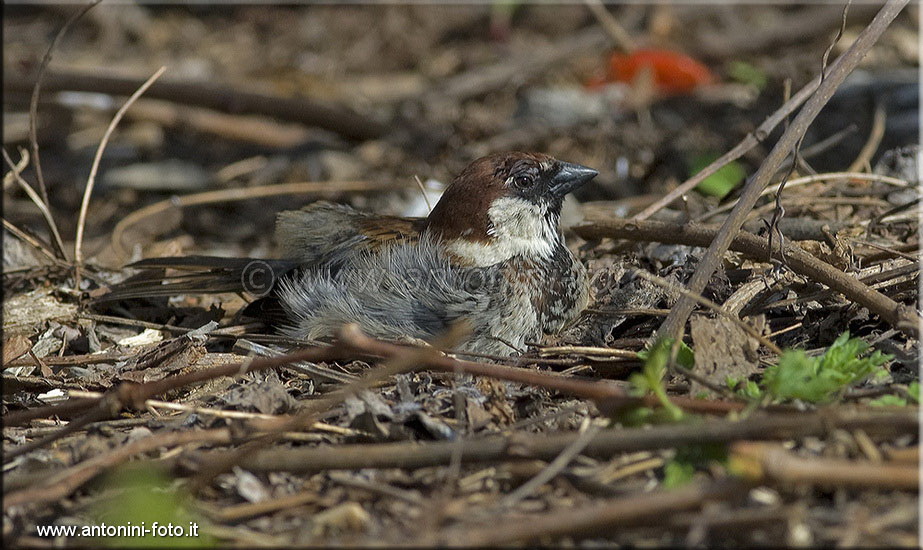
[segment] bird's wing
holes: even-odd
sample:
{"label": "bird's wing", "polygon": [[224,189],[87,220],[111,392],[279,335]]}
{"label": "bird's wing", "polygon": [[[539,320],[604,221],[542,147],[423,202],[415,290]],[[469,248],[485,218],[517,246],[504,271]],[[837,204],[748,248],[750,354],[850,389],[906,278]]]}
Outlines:
{"label": "bird's wing", "polygon": [[323,268],[334,270],[358,252],[376,251],[388,244],[418,240],[425,219],[379,216],[357,211],[348,206],[319,201],[301,210],[282,212],[278,217],[276,235],[284,260],[264,260],[248,258],[226,258],[207,256],[170,257],[146,259],[128,266],[145,270],[112,288],[110,292],[98,298],[98,302],[147,297],[168,296],[183,294],[210,294],[230,292],[246,292],[254,295],[272,298],[277,283],[282,277],[297,278],[302,271]]}
{"label": "bird's wing", "polygon": [[402,244],[386,247],[377,252],[367,251],[356,254],[334,273],[328,269],[304,271],[297,276],[287,277],[280,284],[278,296],[291,321],[282,331],[293,338],[314,340],[332,336],[344,323],[357,322],[368,335],[383,338],[397,338],[402,336],[429,339],[445,332],[451,324],[463,318],[484,319],[483,311],[492,306],[491,298],[499,295],[498,291],[482,286],[468,288],[465,269],[453,266],[441,247],[425,237],[412,244]]}
{"label": "bird's wing", "polygon": [[408,218],[392,216],[382,216],[358,211],[348,206],[321,201],[296,211],[286,211],[278,214],[275,237],[282,257],[303,264],[313,265],[328,264],[340,264],[355,253],[370,250],[378,250],[393,243],[414,241],[418,239],[425,223],[425,218]]}

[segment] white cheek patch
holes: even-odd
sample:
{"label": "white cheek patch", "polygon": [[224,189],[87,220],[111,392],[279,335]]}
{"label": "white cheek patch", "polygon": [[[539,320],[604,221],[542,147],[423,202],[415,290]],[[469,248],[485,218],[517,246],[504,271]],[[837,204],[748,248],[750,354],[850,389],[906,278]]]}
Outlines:
{"label": "white cheek patch", "polygon": [[516,256],[526,256],[534,258],[549,259],[561,239],[556,226],[556,219],[547,217],[545,208],[518,198],[502,198],[495,200],[487,212],[492,226],[490,234],[492,238],[490,244],[458,240],[447,246],[453,254],[466,259],[476,266],[487,266],[508,260]]}

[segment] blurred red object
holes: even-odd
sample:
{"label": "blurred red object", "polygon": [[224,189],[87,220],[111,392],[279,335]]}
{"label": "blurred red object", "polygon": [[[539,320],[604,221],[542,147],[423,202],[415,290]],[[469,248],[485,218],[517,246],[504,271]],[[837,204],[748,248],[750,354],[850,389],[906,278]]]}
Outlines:
{"label": "blurred red object", "polygon": [[[632,83],[641,71],[649,67],[658,90],[666,94],[688,94],[698,87],[715,81],[714,75],[705,65],[686,55],[666,50],[648,49],[626,54],[615,53],[610,57],[608,74],[605,81]],[[589,88],[603,84],[597,76],[588,83]]]}

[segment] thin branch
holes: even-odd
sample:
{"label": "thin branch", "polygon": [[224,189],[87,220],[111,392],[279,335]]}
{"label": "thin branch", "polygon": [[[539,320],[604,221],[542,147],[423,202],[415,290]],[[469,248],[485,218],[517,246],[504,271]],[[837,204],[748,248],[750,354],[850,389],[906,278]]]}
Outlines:
{"label": "thin branch", "polygon": [[765,140],[771,132],[814,93],[821,81],[819,76],[806,85],[761,124],[755,131],[748,134],[740,143],[697,173],[640,212],[634,215],[632,219],[641,220],[647,219],[693,189],[699,184],[726,165],[736,160]]}
{"label": "thin branch", "polygon": [[[768,238],[770,253],[769,261],[772,261],[773,242],[774,236],[778,234],[780,246],[778,247],[784,264],[784,240],[785,236],[778,226],[785,214],[785,209],[782,203],[782,193],[787,183],[793,174],[796,167],[812,174],[817,174],[804,159],[801,152],[806,133],[802,133],[795,144],[792,154],[793,161],[786,174],[781,180],[776,194],[775,203],[771,219],[768,223]],[[820,68],[821,86],[826,78],[829,56],[844,34],[851,0],[847,0],[843,8],[841,23],[835,36],[823,54]]]}
{"label": "thin branch", "polygon": [[[613,357],[631,359],[638,359],[637,352],[628,350],[590,346],[551,346],[543,347],[538,350],[541,357],[552,355],[579,354],[588,356],[612,358]],[[604,311],[605,314],[613,314],[612,312]],[[649,313],[642,313],[645,315]]]}
{"label": "thin branch", "polygon": [[[108,393],[104,396],[89,402],[93,406],[87,413],[65,425],[59,430],[7,451],[3,456],[4,463],[8,463],[15,458],[21,456],[81,430],[89,424],[111,418],[122,408],[121,399],[128,391],[127,386],[122,385],[115,391]],[[65,404],[75,401],[71,400]],[[83,401],[81,398],[76,401]]]}
{"label": "thin branch", "polygon": [[172,209],[208,204],[249,200],[275,196],[360,191],[396,189],[395,185],[390,183],[380,184],[362,181],[344,181],[340,182],[302,182],[268,185],[250,188],[238,188],[209,191],[169,198],[143,207],[130,213],[118,222],[111,233],[111,243],[114,250],[120,257],[127,258],[129,254],[124,245],[124,236],[128,229],[142,220]]}
{"label": "thin branch", "polygon": [[856,158],[846,171],[851,172],[856,172],[865,168],[870,162],[880,145],[884,135],[886,127],[886,111],[883,103],[878,103],[875,109],[872,127],[868,138]]}
{"label": "thin branch", "polygon": [[225,427],[220,429],[171,432],[155,434],[84,461],[57,474],[40,487],[30,488],[4,495],[3,509],[7,510],[11,507],[60,501],[105,470],[124,462],[136,455],[156,450],[163,447],[174,447],[194,442],[221,444],[232,443],[231,431]]}
{"label": "thin branch", "polygon": [[39,191],[45,204],[50,206],[49,200],[41,166],[37,136],[38,104],[43,79],[56,47],[59,41],[76,22],[91,9],[101,2],[101,0],[92,0],[91,2],[73,14],[65,23],[54,37],[40,64],[30,100],[29,137]]}
{"label": "thin branch", "polygon": [[417,175],[414,175],[414,179],[420,191],[421,191],[422,197],[428,209],[428,212],[432,212],[433,206],[432,206],[426,193],[425,187],[420,179]]}
{"label": "thin branch", "polygon": [[[865,307],[902,332],[915,337],[918,330],[919,317],[911,307],[899,303],[872,289],[852,275],[848,274],[813,256],[794,244],[787,244],[785,250],[788,266],[794,272],[826,285]],[[679,224],[651,221],[636,221],[611,219],[582,225],[573,228],[578,235],[586,239],[614,238],[642,242],[656,242],[704,247],[717,240],[719,229],[695,224]],[[767,239],[741,231],[731,240],[729,249],[744,254],[753,259],[765,260],[769,251]]]}
{"label": "thin branch", "polygon": [[[133,350],[122,352],[101,352],[81,355],[55,356],[47,356],[43,358],[44,362],[50,366],[70,367],[120,361],[136,354],[137,350]],[[27,359],[20,358],[13,361],[4,367],[13,367],[24,366],[29,364]]]}
{"label": "thin branch", "polygon": [[[731,244],[759,196],[785,158],[807,130],[811,123],[833,94],[903,8],[910,0],[889,0],[869,25],[860,34],[852,45],[832,65],[815,92],[780,138],[756,173],[744,188],[737,206],[730,214],[706,252],[701,259],[687,288],[696,293],[701,293],[719,264],[725,252]],[[678,301],[659,329],[659,334],[678,341],[695,303],[684,295]],[[916,315],[911,316],[913,327],[905,326],[908,316],[900,314],[898,308],[892,308],[885,312],[876,311],[894,325],[901,324],[903,330],[915,333],[917,329]],[[898,305],[889,299],[890,305]]]}
{"label": "thin branch", "polygon": [[916,492],[919,488],[920,472],[917,464],[896,464],[828,458],[810,458],[798,456],[781,447],[764,443],[738,442],[731,447],[729,460],[733,468],[756,482],[772,481],[802,487],[806,485],[816,485],[834,488],[861,488],[894,489]]}
{"label": "thin branch", "polygon": [[[212,408],[152,399],[146,399],[143,406],[148,409],[163,409],[197,414],[203,416],[212,416],[220,418],[262,421],[278,421],[285,418],[279,415],[268,414],[234,410]],[[334,433],[341,435],[354,436],[360,432],[347,428],[343,428],[320,422],[315,422],[309,429]],[[104,393],[78,390],[68,390],[68,396],[75,398],[102,398]]]}
{"label": "thin branch", "polygon": [[29,162],[28,152],[20,148],[21,156],[20,162],[14,164],[12,160],[4,148],[2,154],[4,159],[11,169],[4,178],[4,184],[10,179],[15,180],[40,211],[53,236],[53,244],[55,248],[54,252],[60,255],[60,259],[66,259],[63,242],[48,205],[22,177],[21,172]]}
{"label": "thin branch", "polygon": [[627,53],[633,53],[637,48],[632,37],[606,8],[601,0],[584,0],[585,4],[619,49]]}
{"label": "thin branch", "polygon": [[[605,381],[594,382],[566,377],[562,375],[536,371],[531,369],[465,361],[442,355],[425,357],[427,369],[451,373],[464,373],[546,388],[582,398],[593,400],[601,410],[613,412],[627,407],[648,406],[659,406],[656,396],[629,397],[623,389]],[[341,342],[364,354],[389,358],[407,356],[413,349],[369,338],[357,330],[345,328],[341,333]],[[737,401],[710,401],[674,396],[669,399],[677,406],[691,412],[719,414],[743,410],[745,404]]]}
{"label": "thin branch", "polygon": [[320,500],[323,496],[314,489],[311,489],[269,500],[256,502],[248,502],[207,511],[208,515],[213,519],[220,522],[237,522],[258,516],[266,515],[279,510],[292,509],[299,506]]}
{"label": "thin branch", "polygon": [[127,110],[167,69],[164,65],[142,84],[128,99],[116,113],[108,126],[98,147],[93,161],[81,204],[77,224],[74,251],[74,261],[78,271],[78,283],[75,287],[79,288],[79,269],[82,264],[82,246],[84,230],[89,203],[95,183],[96,176],[103,152],[113,131]]}
{"label": "thin branch", "polygon": [[585,418],[578,437],[569,445],[563,449],[561,453],[543,469],[533,477],[503,498],[499,505],[502,509],[511,507],[557,476],[575,458],[586,448],[599,433],[601,428],[590,424],[589,418]]}
{"label": "thin branch", "polygon": [[[249,372],[254,372],[276,368],[300,361],[330,361],[344,358],[343,350],[330,346],[322,346],[303,349],[284,356],[250,358],[245,361],[221,365],[140,384],[123,384],[107,393],[106,396],[120,392],[118,400],[122,407],[142,408],[145,400],[171,390],[226,376],[242,376]],[[12,412],[4,415],[4,426],[18,426],[33,419],[51,416],[69,416],[97,405],[101,399],[72,399],[57,405]]]}
{"label": "thin branch", "polygon": [[919,261],[919,256],[908,254],[898,250],[864,240],[854,238],[850,238],[851,241],[860,245],[869,247],[889,253],[889,254],[911,260],[915,262]]}
{"label": "thin branch", "polygon": [[[809,437],[822,437],[837,429],[849,431],[862,429],[870,435],[889,437],[916,434],[919,427],[918,409],[885,412],[863,410],[852,407],[832,407],[811,412],[776,414],[759,413],[742,420],[716,420],[695,425],[695,430],[685,423],[601,430],[584,448],[581,455],[610,460],[615,454],[682,447],[688,445],[727,443],[740,440],[779,441]],[[423,442],[407,442],[310,447],[264,449],[246,457],[240,465],[249,470],[262,472],[279,471],[306,474],[332,469],[395,468],[424,468],[448,464],[455,447],[455,441]],[[462,450],[462,461],[467,464],[527,460],[552,460],[581,437],[580,433],[571,431],[554,433],[530,433],[518,432],[513,436],[487,436],[466,440]],[[208,462],[227,451],[203,452],[203,459]]]}
{"label": "thin branch", "polygon": [[5,229],[25,243],[31,246],[40,253],[47,257],[51,262],[57,264],[61,262],[48,247],[46,243],[44,243],[13,224],[4,218],[2,220]]}
{"label": "thin branch", "polygon": [[510,546],[548,537],[575,536],[604,532],[620,525],[627,525],[645,518],[670,516],[677,512],[699,508],[710,501],[743,497],[751,487],[749,483],[731,478],[712,482],[697,482],[680,489],[662,489],[578,507],[537,514],[493,518],[488,526],[468,526],[456,527],[430,537],[437,540],[418,541],[417,544],[435,544],[439,546],[485,547]]}
{"label": "thin branch", "polygon": [[[230,88],[225,85],[200,82],[160,82],[151,88],[148,98],[165,100],[180,104],[204,107],[232,114],[254,114],[270,116],[332,131],[348,139],[359,141],[383,137],[389,128],[366,114],[357,113],[347,108],[330,105],[304,98],[288,98]],[[141,79],[86,71],[49,71],[44,80],[44,88],[58,92],[64,90],[93,92],[114,95],[128,95],[142,84]],[[35,77],[4,70],[4,88],[10,90],[27,90],[32,88]]]}
{"label": "thin branch", "polygon": [[748,323],[747,323],[720,305],[675,283],[642,270],[634,270],[632,273],[650,282],[685,296],[710,309],[721,316],[731,321],[749,335],[757,340],[767,348],[778,355],[782,355],[782,350]]}
{"label": "thin branch", "polygon": [[[819,87],[822,79],[820,74],[797,92],[776,111],[769,117],[753,132],[747,135],[740,143],[696,174],[669,192],[660,199],[637,214],[632,219],[645,220],[694,188],[700,183],[726,165],[742,156],[760,143],[782,122],[810,97]],[[840,62],[847,54],[843,54],[834,65]],[[842,17],[837,14],[836,22],[840,23]]]}
{"label": "thin branch", "polygon": [[[839,179],[868,182],[876,182],[899,187],[911,187],[907,181],[897,178],[876,174],[869,174],[857,172],[833,172],[805,176],[788,181],[785,186],[787,188]],[[738,204],[739,200],[734,201],[710,210],[693,221],[700,222],[711,218],[716,215],[732,209]],[[771,195],[778,192],[782,183],[767,187],[760,193],[760,197]]]}
{"label": "thin branch", "polygon": [[[267,446],[279,438],[283,432],[302,429],[315,423],[321,414],[342,402],[347,398],[370,388],[375,384],[396,375],[421,368],[427,364],[427,358],[439,353],[435,347],[410,348],[409,354],[390,358],[384,365],[345,385],[319,399],[304,406],[298,414],[284,419],[269,428],[269,433],[249,441],[236,450],[216,461],[212,462],[200,472],[193,483],[193,489],[200,489],[210,483],[214,477],[229,470],[246,456],[263,446]],[[450,347],[461,341],[467,335],[468,327],[463,324],[455,324],[443,335],[437,338],[434,344]],[[364,337],[356,324],[348,324],[341,328],[337,337],[338,343],[348,348],[352,339]]]}
{"label": "thin branch", "polygon": [[[173,376],[142,384],[123,384],[104,395],[103,399],[72,399],[57,405],[11,412],[4,416],[4,426],[17,426],[37,418],[52,416],[69,416],[94,407],[111,396],[115,404],[110,410],[120,410],[125,407],[142,408],[145,400],[169,391],[225,376],[241,376],[247,373],[277,368],[302,361],[315,362],[362,358],[385,358],[395,362],[395,369],[414,367],[452,373],[465,373],[539,386],[595,401],[602,410],[630,406],[656,406],[656,398],[637,398],[627,396],[621,388],[606,382],[592,382],[521,368],[459,360],[436,353],[434,349],[422,349],[399,346],[367,337],[353,325],[347,325],[340,330],[338,345],[310,347],[283,356],[251,358],[242,362],[226,364]],[[739,402],[698,400],[681,397],[672,397],[674,404],[692,412],[725,414],[743,409],[744,404]],[[356,392],[377,381],[393,374],[389,369],[380,369],[344,387],[340,392]],[[323,409],[326,402],[313,402],[307,412]],[[309,419],[300,415],[296,419],[303,424]],[[339,399],[343,396],[331,395],[328,399]]]}

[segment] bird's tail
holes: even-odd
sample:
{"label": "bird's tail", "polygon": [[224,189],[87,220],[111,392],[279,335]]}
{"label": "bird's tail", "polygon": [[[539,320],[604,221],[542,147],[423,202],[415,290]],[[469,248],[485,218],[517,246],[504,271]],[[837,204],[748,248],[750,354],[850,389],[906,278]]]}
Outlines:
{"label": "bird's tail", "polygon": [[207,256],[188,256],[145,259],[127,266],[143,271],[112,287],[109,292],[97,298],[97,303],[137,298],[172,296],[182,294],[246,293],[258,297],[267,296],[273,291],[281,276],[295,268],[296,264],[292,261],[245,258],[227,258]]}

